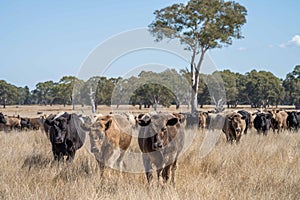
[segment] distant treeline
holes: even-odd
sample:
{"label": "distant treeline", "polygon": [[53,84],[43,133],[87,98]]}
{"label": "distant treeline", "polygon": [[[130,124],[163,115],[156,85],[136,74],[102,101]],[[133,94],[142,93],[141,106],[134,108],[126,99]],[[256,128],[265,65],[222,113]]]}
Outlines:
{"label": "distant treeline", "polygon": [[[4,80],[0,80],[0,101],[3,106],[8,105],[19,105],[42,104],[49,105],[58,104],[69,105],[74,104],[91,105],[92,100],[96,105],[116,105],[125,104],[138,105],[147,107],[151,106],[162,105],[167,107],[174,104],[178,107],[183,104],[190,104],[190,84],[191,82],[188,70],[182,70],[178,72],[174,69],[159,73],[142,71],[139,75],[124,79],[120,77],[116,78],[99,77],[99,76],[92,77],[86,81],[81,80],[73,76],[64,76],[57,82],[49,81],[37,83],[35,89],[30,91],[28,87],[18,87],[8,83]],[[231,70],[217,71],[212,74],[201,74],[199,86],[198,103],[201,106],[208,104],[220,103],[225,105],[234,107],[238,104],[246,104],[254,107],[284,105],[295,105],[296,108],[300,108],[300,65],[297,65],[292,72],[288,73],[283,81],[270,72],[253,70],[244,74],[231,72]],[[217,96],[214,90],[222,90],[224,85],[224,95],[220,92]]]}

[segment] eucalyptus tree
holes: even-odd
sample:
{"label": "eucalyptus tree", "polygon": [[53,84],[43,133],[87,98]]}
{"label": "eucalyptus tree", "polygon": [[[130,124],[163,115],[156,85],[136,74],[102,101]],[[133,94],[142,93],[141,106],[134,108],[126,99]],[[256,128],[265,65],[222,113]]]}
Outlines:
{"label": "eucalyptus tree", "polygon": [[286,92],[286,96],[285,99],[288,104],[293,104],[298,110],[300,107],[300,65],[297,65],[292,72],[291,72],[287,74],[285,79],[283,82],[283,87],[284,87]]}
{"label": "eucalyptus tree", "polygon": [[192,111],[195,111],[197,107],[197,98],[199,81],[200,69],[207,51],[211,49],[220,48],[227,45],[231,45],[233,39],[239,39],[244,37],[241,34],[241,28],[246,22],[247,11],[245,7],[233,1],[213,0],[190,0],[185,4],[181,3],[172,5],[156,11],[154,12],[155,18],[153,22],[149,26],[150,32],[156,37],[156,41],[160,41],[165,38],[172,39],[179,39],[185,50],[191,51],[190,69],[191,75],[191,86],[192,90],[191,95],[191,107]]}

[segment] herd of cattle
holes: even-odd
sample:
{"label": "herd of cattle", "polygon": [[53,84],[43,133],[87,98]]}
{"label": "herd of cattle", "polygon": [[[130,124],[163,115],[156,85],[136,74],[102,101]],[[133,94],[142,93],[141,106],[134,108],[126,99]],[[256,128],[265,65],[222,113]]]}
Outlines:
{"label": "herd of cattle", "polygon": [[125,154],[131,143],[133,130],[138,130],[138,144],[140,148],[147,179],[149,183],[152,182],[153,176],[152,172],[155,167],[160,184],[171,181],[174,185],[178,158],[183,148],[186,129],[193,128],[197,128],[211,130],[221,130],[225,133],[226,138],[229,143],[239,143],[241,137],[251,129],[255,128],[259,134],[267,135],[271,129],[275,132],[279,133],[283,130],[288,130],[292,132],[298,132],[300,125],[300,112],[294,111],[289,112],[272,110],[268,111],[258,111],[251,113],[245,110],[241,110],[232,112],[220,113],[199,112],[193,113],[180,113],[152,112],[141,114],[135,116],[130,113],[124,113],[105,115],[99,114],[93,117],[64,112],[36,118],[24,118],[19,116],[15,117],[7,116],[0,113],[0,129],[7,132],[14,129],[23,130],[31,129],[36,130],[41,129],[45,132],[51,143],[54,160],[63,160],[65,155],[67,161],[71,162],[74,158],[76,151],[82,147],[85,141],[87,132],[90,139],[91,151],[94,155],[98,163],[102,175],[106,166],[113,166],[115,163],[121,171],[125,166],[123,160]]}

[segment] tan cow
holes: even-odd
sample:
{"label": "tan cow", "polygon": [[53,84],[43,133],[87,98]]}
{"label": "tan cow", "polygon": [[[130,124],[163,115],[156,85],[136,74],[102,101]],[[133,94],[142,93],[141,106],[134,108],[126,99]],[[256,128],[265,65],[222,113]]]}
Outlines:
{"label": "tan cow", "polygon": [[90,126],[85,124],[82,128],[90,131],[89,135],[91,144],[91,151],[94,155],[99,165],[101,171],[101,175],[103,175],[104,170],[106,166],[113,167],[116,161],[117,166],[122,172],[124,165],[123,158],[131,142],[132,136],[131,134],[132,128],[129,122],[125,116],[119,115],[108,115],[104,116],[98,116],[95,121]]}
{"label": "tan cow", "polygon": [[274,133],[276,128],[278,130],[277,133],[278,133],[284,129],[287,129],[287,124],[286,122],[288,115],[285,111],[277,111],[273,109],[273,110],[268,112],[272,114],[272,116],[271,125]]}
{"label": "tan cow", "polygon": [[202,128],[206,128],[207,123],[206,122],[207,116],[208,118],[208,113],[206,112],[201,112],[201,110],[198,114],[199,119],[199,123],[198,127],[204,129]]}
{"label": "tan cow", "polygon": [[18,129],[21,129],[21,119],[18,115],[18,117],[10,116],[5,116],[6,124],[5,123],[5,128],[6,132],[8,130]]}
{"label": "tan cow", "polygon": [[225,118],[225,122],[222,131],[225,133],[227,141],[233,143],[234,139],[235,140],[237,144],[240,140],[242,135],[244,134],[244,131],[246,127],[246,120],[245,122],[246,117],[241,115],[241,114],[234,112],[233,113],[227,114]]}

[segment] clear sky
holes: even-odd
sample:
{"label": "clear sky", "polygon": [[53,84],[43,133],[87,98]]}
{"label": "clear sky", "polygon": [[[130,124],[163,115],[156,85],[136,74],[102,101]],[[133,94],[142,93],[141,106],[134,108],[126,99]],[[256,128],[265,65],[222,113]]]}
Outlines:
{"label": "clear sky", "polygon": [[[168,5],[186,1],[172,0],[127,0],[91,0],[87,1],[71,0],[62,1],[50,0],[39,1],[35,0],[0,0],[0,80],[4,80],[17,86],[29,86],[32,90],[37,83],[49,80],[58,81],[63,75],[77,75],[87,57],[97,46],[113,36],[125,31],[148,26],[154,18],[153,12]],[[244,73],[253,69],[270,71],[280,78],[284,78],[287,73],[293,70],[294,66],[300,63],[300,17],[299,13],[300,1],[296,0],[267,0],[263,1],[253,0],[237,0],[248,9],[247,22],[241,31],[245,38],[241,40],[234,40],[232,46],[216,49],[209,52],[211,58],[219,70],[226,69],[236,72]],[[110,71],[110,75],[117,77],[121,75],[119,70],[123,65],[120,59]],[[172,59],[170,65],[184,68],[183,64]],[[151,61],[148,55],[146,63],[157,63],[157,61]]]}

